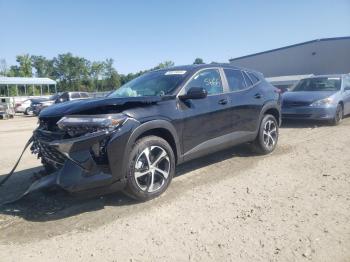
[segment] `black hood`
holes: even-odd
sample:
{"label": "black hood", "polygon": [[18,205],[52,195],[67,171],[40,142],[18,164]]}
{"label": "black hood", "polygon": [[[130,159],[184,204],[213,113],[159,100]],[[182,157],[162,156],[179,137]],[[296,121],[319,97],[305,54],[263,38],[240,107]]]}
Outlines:
{"label": "black hood", "polygon": [[50,106],[45,109],[40,113],[39,117],[62,117],[67,115],[82,114],[86,114],[90,115],[95,114],[100,114],[117,113],[122,111],[128,108],[135,107],[144,106],[149,104],[157,103],[165,98],[157,96],[153,96],[151,97],[138,97],[116,98],[102,97],[104,98],[86,99],[78,100],[61,103]]}

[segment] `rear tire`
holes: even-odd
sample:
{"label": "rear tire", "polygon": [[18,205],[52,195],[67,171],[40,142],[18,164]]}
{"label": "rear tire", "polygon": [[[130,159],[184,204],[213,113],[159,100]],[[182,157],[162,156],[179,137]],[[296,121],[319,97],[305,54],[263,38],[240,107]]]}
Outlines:
{"label": "rear tire", "polygon": [[344,115],[343,114],[343,106],[340,104],[338,104],[334,118],[331,120],[331,124],[335,126],[339,125],[342,121]]}
{"label": "rear tire", "polygon": [[265,114],[260,124],[258,135],[253,143],[253,150],[257,153],[263,155],[269,154],[269,153],[273,152],[276,147],[278,142],[279,132],[279,128],[278,123],[276,119],[273,115],[267,114]]}
{"label": "rear tire", "polygon": [[162,194],[168,187],[175,172],[175,158],[174,153],[170,145],[162,138],[155,136],[148,136],[140,139],[136,142],[131,151],[129,157],[129,165],[127,169],[127,185],[124,191],[127,195],[139,201],[144,201],[152,199]]}

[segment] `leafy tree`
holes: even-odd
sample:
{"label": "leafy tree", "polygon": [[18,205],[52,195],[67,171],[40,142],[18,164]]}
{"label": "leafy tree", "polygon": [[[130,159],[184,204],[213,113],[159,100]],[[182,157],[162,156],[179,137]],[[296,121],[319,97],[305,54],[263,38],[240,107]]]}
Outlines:
{"label": "leafy tree", "polygon": [[98,81],[102,79],[102,75],[105,68],[105,66],[104,62],[92,62],[90,70],[90,74],[93,79],[95,83],[95,90],[98,91],[99,89],[99,85]]}
{"label": "leafy tree", "polygon": [[19,75],[19,76],[24,77],[32,77],[32,63],[31,58],[29,54],[23,54],[25,55],[20,55],[16,56],[16,60],[19,64],[18,70],[17,71]]}
{"label": "leafy tree", "polygon": [[0,59],[0,75],[5,76],[7,75],[8,71],[8,69],[7,64],[5,59]]}
{"label": "leafy tree", "polygon": [[16,77],[20,76],[20,68],[18,66],[14,65],[15,66],[11,66],[9,72],[8,70],[7,76],[12,77]]}
{"label": "leafy tree", "polygon": [[120,76],[116,70],[113,66],[114,60],[112,59],[106,59],[105,64],[104,62],[105,67],[104,74],[104,90],[110,90],[114,89],[119,88],[121,84],[121,80]]}
{"label": "leafy tree", "polygon": [[54,71],[54,75],[56,79],[59,83],[60,90],[68,90],[72,91],[85,90],[91,91],[91,81],[90,76],[91,68],[90,70],[91,65],[90,61],[84,58],[80,57],[74,56],[70,53],[61,54],[53,59]]}
{"label": "leafy tree", "polygon": [[32,65],[36,72],[35,75],[38,77],[52,77],[54,72],[54,69],[53,60],[49,60],[42,56],[38,56],[32,55],[34,56],[31,56]]}
{"label": "leafy tree", "polygon": [[196,58],[194,62],[192,63],[195,64],[204,64],[204,62],[202,58]]}

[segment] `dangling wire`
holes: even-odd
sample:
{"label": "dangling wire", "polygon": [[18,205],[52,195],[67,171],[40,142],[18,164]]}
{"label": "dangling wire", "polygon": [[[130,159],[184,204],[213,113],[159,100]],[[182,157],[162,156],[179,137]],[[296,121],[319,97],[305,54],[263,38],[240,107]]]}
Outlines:
{"label": "dangling wire", "polygon": [[29,146],[33,141],[33,135],[28,141],[25,146],[19,158],[14,166],[10,172],[10,173],[7,174],[4,179],[0,182],[0,186],[2,186],[14,173],[14,172],[16,169],[24,153]]}

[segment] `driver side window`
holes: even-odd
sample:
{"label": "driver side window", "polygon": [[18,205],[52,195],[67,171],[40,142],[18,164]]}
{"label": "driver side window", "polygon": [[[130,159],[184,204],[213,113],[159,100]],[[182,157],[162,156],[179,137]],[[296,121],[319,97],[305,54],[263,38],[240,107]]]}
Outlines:
{"label": "driver side window", "polygon": [[208,93],[208,95],[219,94],[223,93],[223,87],[219,70],[215,69],[207,69],[199,72],[195,74],[195,75],[187,85],[186,87],[186,91],[194,87],[200,87],[205,89]]}

